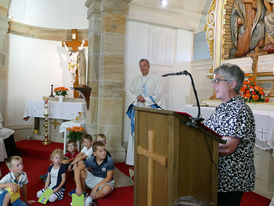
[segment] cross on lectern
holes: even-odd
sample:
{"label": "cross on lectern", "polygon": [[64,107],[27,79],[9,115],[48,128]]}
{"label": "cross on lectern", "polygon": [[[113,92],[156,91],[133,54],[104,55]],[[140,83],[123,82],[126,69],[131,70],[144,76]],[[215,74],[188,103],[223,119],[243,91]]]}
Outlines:
{"label": "cross on lectern", "polygon": [[137,148],[137,154],[143,155],[144,156],[148,158],[148,193],[147,202],[147,206],[152,206],[152,202],[153,180],[153,161],[155,161],[164,166],[168,165],[167,164],[167,158],[164,156],[159,155],[155,153],[153,153],[154,143],[154,132],[150,130],[148,130],[148,150],[145,149],[139,146]]}
{"label": "cross on lectern", "polygon": [[[70,47],[72,52],[78,52],[78,46],[79,48],[82,44],[82,41],[78,41],[78,38],[77,29],[72,29],[71,35],[72,39],[71,41],[62,41],[62,47],[64,47],[66,43],[67,48],[68,47]],[[79,86],[79,82],[78,78],[79,74],[78,69],[76,69],[75,76],[75,81],[73,85],[73,87],[77,87]],[[83,47],[88,46],[88,42],[86,39],[85,42],[83,45]],[[79,95],[75,90],[74,95],[74,97],[79,97]]]}

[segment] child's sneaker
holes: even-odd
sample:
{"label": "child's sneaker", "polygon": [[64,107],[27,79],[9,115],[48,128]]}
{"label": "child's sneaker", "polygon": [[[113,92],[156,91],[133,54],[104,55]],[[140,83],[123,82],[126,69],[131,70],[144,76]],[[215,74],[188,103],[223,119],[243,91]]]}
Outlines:
{"label": "child's sneaker", "polygon": [[89,196],[85,199],[84,206],[91,206],[92,204],[92,200],[91,196]]}
{"label": "child's sneaker", "polygon": [[73,196],[71,195],[76,193],[76,188],[74,189],[67,194],[71,197]]}

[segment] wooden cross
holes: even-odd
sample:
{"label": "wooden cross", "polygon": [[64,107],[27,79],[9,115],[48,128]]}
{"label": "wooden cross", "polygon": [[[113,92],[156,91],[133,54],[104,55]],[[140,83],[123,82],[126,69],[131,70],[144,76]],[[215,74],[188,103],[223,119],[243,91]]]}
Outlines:
{"label": "wooden cross", "polygon": [[246,55],[252,58],[252,68],[254,79],[254,81],[252,82],[256,83],[256,81],[258,70],[258,57],[262,55],[267,54],[266,52],[259,52],[259,48],[257,46],[254,51],[256,52],[254,53],[250,53]]}
{"label": "wooden cross", "polygon": [[[78,50],[78,46],[79,48],[82,44],[82,41],[78,41],[78,38],[77,29],[72,29],[72,40],[70,41],[62,41],[62,47],[64,47],[64,43],[68,46],[66,47],[70,47],[73,52],[77,52]],[[78,70],[76,70],[75,79],[75,83],[74,81],[73,87],[78,87],[79,85],[78,74],[79,76],[78,72],[79,74]],[[74,97],[79,97],[79,95],[75,90],[74,95]],[[89,41],[85,40],[85,44],[82,46],[88,46],[88,42]]]}
{"label": "wooden cross", "polygon": [[[66,43],[67,47],[71,47],[73,52],[77,52],[78,51],[78,47],[80,47],[82,43],[82,41],[78,41],[78,38],[77,29],[72,29],[72,41],[62,41],[62,45],[64,48],[64,43]],[[85,44],[82,46],[88,46],[88,42],[89,41],[85,40]]]}
{"label": "wooden cross", "polygon": [[153,189],[153,161],[155,161],[164,166],[164,168],[167,164],[167,158],[164,156],[163,156],[153,153],[154,143],[154,132],[150,130],[148,130],[148,150],[145,149],[140,146],[137,147],[137,154],[143,155],[144,156],[148,158],[148,189],[147,202],[147,206],[152,206],[152,201],[153,193],[152,195]]}

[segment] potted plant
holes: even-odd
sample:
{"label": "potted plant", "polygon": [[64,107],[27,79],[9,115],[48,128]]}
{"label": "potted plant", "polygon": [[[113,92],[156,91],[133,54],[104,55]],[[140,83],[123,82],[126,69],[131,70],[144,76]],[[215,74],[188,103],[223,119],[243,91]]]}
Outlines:
{"label": "potted plant", "polygon": [[63,102],[63,98],[67,95],[68,88],[64,87],[56,87],[54,90],[54,91],[57,97],[58,95],[59,99],[59,102]]}
{"label": "potted plant", "polygon": [[264,96],[266,95],[265,94],[262,87],[258,86],[255,81],[253,76],[252,76],[247,79],[249,80],[245,80],[241,89],[240,90],[240,94],[244,99],[245,101],[250,103],[261,102],[269,102],[269,98]]}
{"label": "potted plant", "polygon": [[82,138],[85,133],[85,131],[83,127],[79,126],[76,126],[68,128],[69,133],[68,135],[68,139],[73,141],[77,143],[78,147],[78,151],[80,148],[79,149],[80,145],[80,142]]}

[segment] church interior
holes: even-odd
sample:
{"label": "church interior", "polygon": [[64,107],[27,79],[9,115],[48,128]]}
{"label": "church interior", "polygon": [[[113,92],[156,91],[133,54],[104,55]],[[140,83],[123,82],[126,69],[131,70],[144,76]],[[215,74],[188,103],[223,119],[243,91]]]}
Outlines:
{"label": "church interior", "polygon": [[[126,113],[131,102],[128,89],[134,78],[141,74],[139,66],[139,59],[148,59],[150,63],[150,73],[158,78],[162,86],[162,92],[166,110],[173,112],[184,112],[197,117],[197,104],[191,80],[188,76],[174,75],[164,78],[163,74],[187,71],[192,75],[201,107],[201,116],[206,120],[215,110],[216,106],[221,103],[215,96],[212,84],[214,69],[224,63],[237,64],[245,73],[247,82],[252,75],[252,81],[264,90],[258,100],[243,92],[241,94],[253,112],[256,125],[256,141],[254,149],[255,175],[255,190],[244,195],[240,206],[274,206],[274,0],[228,0],[224,1],[212,0],[49,0],[0,0],[0,179],[9,171],[4,162],[7,157],[16,154],[22,155],[24,166],[29,178],[28,190],[36,190],[29,193],[29,197],[37,202],[36,193],[45,183],[38,177],[47,171],[50,153],[56,148],[65,149],[71,127],[81,127],[94,138],[97,134],[105,134],[107,142],[106,148],[110,152],[115,164],[114,178],[117,183],[112,194],[97,201],[97,206],[116,205],[138,205],[136,184],[148,182],[135,179],[134,173],[140,170],[141,166],[126,164],[127,147],[131,132],[131,122]],[[71,198],[67,194],[74,186],[73,176],[69,173],[64,200],[47,205],[69,205]],[[243,2],[246,7],[246,28],[242,28],[243,23],[238,19],[240,7],[236,5]],[[171,203],[178,197],[168,190],[167,202]],[[150,162],[141,159],[138,163]],[[150,124],[148,120],[142,126]]]}

